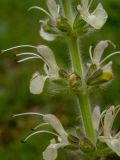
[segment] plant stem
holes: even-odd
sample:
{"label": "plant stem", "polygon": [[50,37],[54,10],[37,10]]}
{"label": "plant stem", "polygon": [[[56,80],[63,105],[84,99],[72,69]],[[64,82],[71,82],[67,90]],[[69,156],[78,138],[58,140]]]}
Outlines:
{"label": "plant stem", "polygon": [[96,140],[96,138],[95,133],[93,127],[91,112],[90,104],[89,101],[88,94],[86,93],[84,94],[82,94],[79,96],[78,97],[80,105],[80,109],[82,117],[83,126],[85,131],[86,136],[95,146]]}
{"label": "plant stem", "polygon": [[67,18],[68,19],[70,24],[72,25],[73,23],[73,14],[71,4],[71,0],[62,0],[62,2],[64,13]]}
{"label": "plant stem", "polygon": [[81,63],[80,64],[81,59],[80,54],[79,55],[78,50],[79,50],[77,44],[77,39],[75,38],[70,38],[69,42],[68,46],[69,44],[70,56],[71,56],[72,68],[73,72],[77,73],[79,76],[83,75],[83,69]]}
{"label": "plant stem", "polygon": [[[91,112],[91,108],[88,95],[87,88],[84,76],[84,72],[83,67],[81,56],[79,45],[77,42],[78,38],[76,38],[70,37],[70,39],[68,43],[68,45],[70,52],[71,60],[72,64],[72,68],[73,72],[77,73],[81,78],[82,82],[82,86],[83,90],[79,95],[77,93],[77,96],[79,100],[80,110],[82,118],[83,125],[85,132],[86,137],[95,145],[96,141],[96,137],[95,132],[93,126]],[[62,0],[63,7],[65,15],[71,23],[69,24],[73,24],[73,14],[71,4],[71,0]]]}
{"label": "plant stem", "polygon": [[82,89],[83,89],[81,93],[79,94],[77,94],[77,96],[79,100],[80,109],[83,125],[85,132],[86,137],[89,138],[89,139],[94,145],[96,142],[96,136],[94,131],[92,119],[91,112],[91,108],[89,100],[88,91],[87,93],[87,88],[84,77],[84,73],[82,61],[80,54],[79,46],[78,46],[79,44],[77,43],[77,39],[75,39],[71,38],[69,43],[69,47],[71,56],[72,65],[75,73],[76,73],[81,77],[82,83]]}

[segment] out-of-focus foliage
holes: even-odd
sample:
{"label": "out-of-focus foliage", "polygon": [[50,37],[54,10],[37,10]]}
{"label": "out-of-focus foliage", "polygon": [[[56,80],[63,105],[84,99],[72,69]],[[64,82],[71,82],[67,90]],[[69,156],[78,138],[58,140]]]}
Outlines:
{"label": "out-of-focus foliage", "polygon": [[[33,73],[37,70],[39,71],[42,65],[43,65],[42,61],[34,60],[25,63],[19,64],[16,61],[15,53],[25,51],[25,49],[17,49],[1,55],[0,56],[0,159],[5,160],[15,160],[16,158],[19,160],[42,160],[42,152],[48,144],[50,137],[43,134],[37,136],[32,138],[27,144],[21,144],[20,141],[22,139],[30,133],[30,128],[37,123],[41,122],[41,119],[34,117],[29,116],[24,118],[23,117],[15,119],[12,118],[12,114],[17,113],[29,111],[36,111],[44,113],[53,113],[57,115],[63,123],[65,127],[71,129],[73,125],[79,124],[79,118],[76,113],[77,109],[77,105],[74,101],[74,97],[70,95],[54,96],[56,95],[31,95],[29,92],[29,81]],[[14,0],[0,0],[0,50],[8,48],[14,46],[22,44],[30,44],[34,45],[43,44],[47,43],[41,39],[39,35],[39,31],[40,25],[38,22],[40,18],[44,18],[44,14],[40,12],[35,10],[28,12],[27,11],[28,8],[33,5],[40,5],[46,8],[44,0],[28,0],[24,1]],[[81,47],[84,61],[87,62],[88,58],[88,48],[91,44],[95,45],[99,41],[103,39],[109,39],[113,41],[117,46],[116,50],[120,50],[120,4],[119,0],[115,0],[103,1],[101,0],[107,12],[108,12],[109,18],[102,30],[94,33],[81,39]],[[114,79],[108,88],[104,88],[104,90],[94,90],[94,92],[90,94],[92,98],[92,102],[93,106],[98,104],[105,108],[106,107],[112,104],[120,104],[120,55],[118,55],[113,58],[113,63]],[[70,65],[70,62],[68,54],[68,50],[66,46],[63,41],[58,40],[48,44],[54,52],[58,63],[61,68],[69,69]],[[58,160],[74,159],[76,160],[79,159],[73,152],[68,153],[64,151],[60,151]],[[120,120],[118,115],[115,126],[116,127],[120,128]],[[107,49],[105,54],[112,52],[113,48],[109,46],[109,49]]]}

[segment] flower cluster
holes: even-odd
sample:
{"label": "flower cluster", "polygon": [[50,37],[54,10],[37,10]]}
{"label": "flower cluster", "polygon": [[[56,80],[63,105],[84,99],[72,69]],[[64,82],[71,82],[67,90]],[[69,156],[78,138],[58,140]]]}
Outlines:
{"label": "flower cluster", "polygon": [[41,25],[40,32],[40,36],[44,39],[48,41],[52,41],[56,39],[56,37],[60,37],[64,35],[65,34],[66,36],[66,32],[70,32],[71,28],[69,23],[67,19],[65,18],[67,17],[62,16],[60,12],[61,10],[61,9],[60,5],[57,4],[55,0],[46,0],[46,4],[47,4],[48,11],[47,11],[44,9],[40,7],[36,6],[30,7],[29,10],[33,9],[37,9],[43,12],[47,15],[47,19],[43,20],[40,20]]}
{"label": "flower cluster", "polygon": [[[75,40],[76,46],[73,45],[71,50],[74,52],[75,56],[71,56],[75,60],[71,60],[73,64],[73,68],[67,72],[64,70],[60,69],[57,63],[53,52],[48,46],[44,45],[35,46],[29,45],[23,45],[10,48],[2,51],[3,53],[7,51],[22,47],[27,47],[31,48],[35,50],[35,52],[26,52],[17,54],[16,56],[22,58],[17,62],[22,62],[33,59],[39,59],[43,61],[44,65],[43,69],[44,73],[42,74],[37,71],[33,74],[30,81],[30,85],[29,89],[32,94],[40,94],[43,92],[46,80],[53,82],[61,79],[67,81],[67,84],[72,90],[82,103],[80,101],[81,106],[81,115],[86,117],[82,117],[83,121],[87,120],[84,124],[83,128],[87,129],[90,134],[86,134],[83,130],[85,137],[80,136],[76,133],[77,136],[74,136],[67,133],[60,122],[57,117],[51,114],[29,113],[25,113],[14,115],[16,117],[22,115],[37,115],[43,118],[44,123],[40,124],[33,129],[35,130],[42,126],[46,125],[50,125],[55,131],[55,132],[44,130],[40,130],[32,133],[23,141],[25,142],[35,134],[44,133],[48,133],[53,135],[58,138],[51,139],[49,144],[43,153],[43,160],[55,160],[57,157],[59,148],[63,148],[70,145],[73,143],[79,149],[84,153],[93,152],[97,152],[97,145],[96,145],[98,141],[106,143],[109,148],[119,156],[120,156],[120,132],[113,136],[112,129],[113,123],[117,115],[120,110],[119,106],[116,107],[112,106],[106,110],[100,113],[100,109],[98,106],[94,108],[93,113],[91,118],[91,115],[89,105],[89,101],[86,93],[88,92],[87,88],[94,86],[99,86],[105,84],[113,79],[112,65],[112,61],[106,61],[114,55],[120,53],[119,51],[111,53],[103,58],[103,54],[108,45],[112,44],[115,49],[115,45],[109,40],[103,40],[98,43],[94,49],[91,45],[89,49],[90,59],[90,63],[87,64],[87,74],[82,73],[83,64],[79,55],[77,41],[79,37],[87,33],[91,29],[101,29],[105,23],[108,17],[106,12],[101,3],[100,2],[93,12],[90,12],[90,8],[92,4],[93,0],[81,0],[80,4],[76,7],[76,11],[73,15],[73,22],[71,22],[61,9],[63,9],[61,5],[57,4],[55,0],[46,0],[48,11],[40,7],[36,6],[29,8],[29,10],[33,9],[37,9],[43,12],[47,15],[47,18],[43,20],[40,20],[41,25],[40,30],[40,36],[44,39],[48,41],[53,41],[58,37],[62,37],[66,39],[70,42],[69,40]],[[80,68],[79,76],[76,70],[76,68]],[[91,142],[95,138],[95,143]],[[97,134],[93,135],[95,130]],[[92,124],[89,125],[90,121],[90,119]],[[87,107],[83,109],[82,107]]]}
{"label": "flower cluster", "polygon": [[117,154],[119,157],[120,155],[120,130],[117,134],[113,135],[112,128],[114,122],[117,115],[120,110],[120,106],[111,106],[107,109],[101,113],[100,112],[100,108],[101,107],[97,106],[94,108],[93,115],[93,119],[94,127],[98,134],[98,139],[102,142],[106,143],[111,150]]}
{"label": "flower cluster", "polygon": [[55,133],[50,131],[42,130],[41,130],[34,132],[28,136],[27,137],[23,142],[25,142],[34,135],[37,134],[42,133],[46,133],[51,134],[57,137],[57,141],[56,143],[56,139],[51,139],[50,143],[43,153],[43,159],[46,160],[54,160],[56,159],[58,154],[57,152],[59,148],[64,148],[64,147],[69,145],[68,136],[68,135],[64,129],[61,123],[55,115],[49,114],[32,113],[24,113],[20,114],[17,114],[13,116],[15,117],[23,115],[35,115],[42,116],[43,120],[46,123],[43,123],[35,127],[34,130],[40,128],[40,127],[45,125],[49,125],[57,132]]}
{"label": "flower cluster", "polygon": [[[90,26],[94,29],[100,29],[105,23],[108,17],[106,12],[103,7],[101,3],[99,3],[97,7],[94,11],[95,12],[90,13],[89,10],[92,3],[92,0],[81,0],[81,4],[77,7],[78,12],[77,13],[74,17],[74,20],[72,24],[67,17],[66,18],[62,11],[62,6],[58,5],[55,0],[46,0],[48,11],[40,7],[36,6],[30,7],[29,11],[30,10],[33,9],[37,9],[43,12],[47,15],[47,19],[43,20],[40,20],[41,25],[40,32],[40,36],[44,39],[48,41],[52,41],[56,39],[57,37],[66,36],[76,36],[81,35],[89,31]],[[85,23],[81,22],[84,21]]]}

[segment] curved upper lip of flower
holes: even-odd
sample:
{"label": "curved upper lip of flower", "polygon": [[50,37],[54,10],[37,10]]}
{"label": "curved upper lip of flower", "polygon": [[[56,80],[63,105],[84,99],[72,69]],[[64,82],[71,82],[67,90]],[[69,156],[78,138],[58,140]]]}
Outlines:
{"label": "curved upper lip of flower", "polygon": [[56,4],[55,0],[47,0],[47,6],[50,13],[53,19],[55,19],[59,17],[60,7],[60,6]]}
{"label": "curved upper lip of flower", "polygon": [[[89,51],[90,56],[92,63],[92,64],[96,64],[96,65],[99,69],[100,65],[102,65],[107,59],[107,57],[110,58],[108,56],[103,59],[102,61],[101,59],[103,54],[105,50],[108,46],[109,43],[113,45],[114,49],[116,46],[109,40],[103,40],[101,41],[96,45],[94,49],[93,54],[92,53],[92,46],[90,46]],[[112,56],[112,54],[109,55]]]}

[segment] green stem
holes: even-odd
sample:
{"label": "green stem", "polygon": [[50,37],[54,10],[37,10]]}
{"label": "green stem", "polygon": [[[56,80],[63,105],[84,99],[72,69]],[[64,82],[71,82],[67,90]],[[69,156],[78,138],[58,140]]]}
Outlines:
{"label": "green stem", "polygon": [[[93,126],[91,112],[91,106],[90,106],[88,94],[87,89],[86,82],[85,82],[83,66],[81,56],[79,45],[79,43],[77,43],[77,38],[70,37],[70,39],[68,43],[70,51],[72,66],[73,72],[77,73],[81,78],[82,82],[82,86],[83,90],[79,95],[77,94],[79,102],[81,115],[82,117],[83,125],[85,132],[86,137],[94,144],[96,143],[96,137]],[[73,14],[71,4],[71,0],[62,0],[63,7],[65,15],[69,20],[71,25],[72,23],[73,25]]]}
{"label": "green stem", "polygon": [[81,76],[82,74],[83,76],[83,70],[82,66],[80,62],[81,62],[81,58],[79,53],[78,52],[79,49],[77,45],[77,39],[75,38],[70,38],[69,43],[70,57],[71,55],[72,68],[73,72],[74,72]]}
{"label": "green stem", "polygon": [[84,78],[84,73],[82,61],[80,54],[79,46],[78,45],[80,44],[78,44],[76,39],[71,38],[69,45],[70,52],[71,56],[72,65],[75,73],[76,73],[80,76],[82,81],[82,85],[83,91],[78,95],[77,95],[79,100],[81,116],[82,116],[83,127],[84,127],[86,137],[88,137],[91,141],[91,142],[95,144],[96,142],[96,137],[93,126],[91,111],[91,105],[90,107],[89,97],[87,92],[87,88]]}
{"label": "green stem", "polygon": [[80,109],[82,117],[83,126],[85,131],[86,136],[95,146],[96,140],[96,138],[95,133],[93,127],[91,112],[90,102],[89,101],[88,94],[86,93],[84,94],[82,94],[79,96],[78,97],[80,105]]}
{"label": "green stem", "polygon": [[62,0],[62,2],[64,13],[67,18],[72,26],[73,23],[73,13],[72,15],[73,12],[72,11],[71,0]]}

